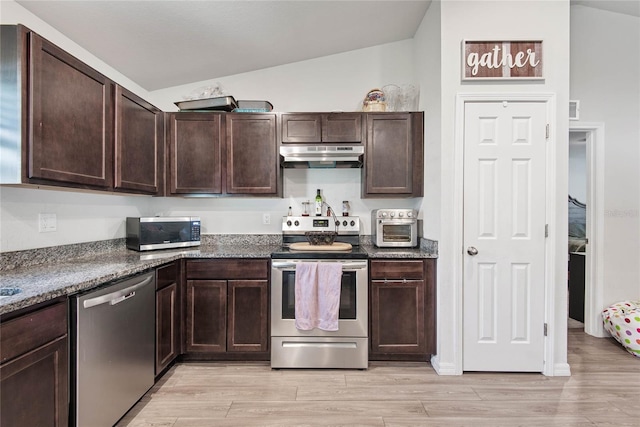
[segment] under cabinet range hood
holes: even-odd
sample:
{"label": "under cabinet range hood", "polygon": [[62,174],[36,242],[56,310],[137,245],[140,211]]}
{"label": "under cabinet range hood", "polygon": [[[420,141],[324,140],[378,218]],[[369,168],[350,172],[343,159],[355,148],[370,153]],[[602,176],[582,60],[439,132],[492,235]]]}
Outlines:
{"label": "under cabinet range hood", "polygon": [[349,145],[339,144],[341,145],[313,145],[309,144],[301,145],[283,145],[280,146],[281,165],[286,168],[358,168],[362,167],[362,160],[364,153],[364,146],[359,144]]}

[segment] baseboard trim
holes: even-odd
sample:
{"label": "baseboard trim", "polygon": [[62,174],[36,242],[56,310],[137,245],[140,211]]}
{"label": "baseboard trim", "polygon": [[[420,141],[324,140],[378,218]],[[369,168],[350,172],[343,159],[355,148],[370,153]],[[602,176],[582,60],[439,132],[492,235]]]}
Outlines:
{"label": "baseboard trim", "polygon": [[554,363],[554,368],[552,374],[549,376],[571,376],[570,364],[566,363],[556,363],[555,365]]}
{"label": "baseboard trim", "polygon": [[433,355],[431,359],[431,364],[433,368],[438,375],[461,375],[462,373],[457,371],[455,364],[451,363],[442,363],[437,355]]}

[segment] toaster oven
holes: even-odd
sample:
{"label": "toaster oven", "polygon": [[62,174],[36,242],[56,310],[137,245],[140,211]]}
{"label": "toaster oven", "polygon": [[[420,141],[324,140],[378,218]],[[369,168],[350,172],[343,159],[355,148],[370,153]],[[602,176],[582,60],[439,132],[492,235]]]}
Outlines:
{"label": "toaster oven", "polygon": [[414,247],[418,246],[418,226],[417,211],[412,209],[399,209],[379,209],[373,210],[371,215],[372,235],[373,244],[378,247]]}

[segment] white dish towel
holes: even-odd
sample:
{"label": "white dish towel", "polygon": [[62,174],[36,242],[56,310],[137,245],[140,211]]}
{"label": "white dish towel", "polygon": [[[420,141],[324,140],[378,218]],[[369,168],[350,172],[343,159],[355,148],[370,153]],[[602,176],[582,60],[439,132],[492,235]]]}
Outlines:
{"label": "white dish towel", "polygon": [[342,275],[342,267],[340,263],[320,262],[302,262],[297,264],[296,269],[295,292],[295,324],[297,329],[304,330],[311,330],[315,328],[327,331],[337,331],[339,322],[339,312]]}

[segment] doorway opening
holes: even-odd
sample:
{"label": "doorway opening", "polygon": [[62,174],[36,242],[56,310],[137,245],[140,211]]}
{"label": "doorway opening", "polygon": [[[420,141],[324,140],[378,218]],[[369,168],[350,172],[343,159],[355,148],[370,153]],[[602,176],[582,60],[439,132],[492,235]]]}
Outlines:
{"label": "doorway opening", "polygon": [[568,210],[569,244],[568,250],[569,286],[569,327],[583,327],[587,334],[600,337],[606,336],[601,320],[601,313],[603,301],[602,254],[603,221],[604,217],[603,205],[604,125],[600,123],[576,123],[569,126],[569,179]]}
{"label": "doorway opening", "polygon": [[569,293],[568,297],[569,305],[568,310],[569,314],[568,323],[569,329],[584,329],[585,295],[585,266],[587,246],[590,242],[586,227],[586,216],[588,181],[587,154],[587,139],[588,133],[584,131],[569,131],[569,160],[568,207],[568,255],[569,259],[568,268]]}

